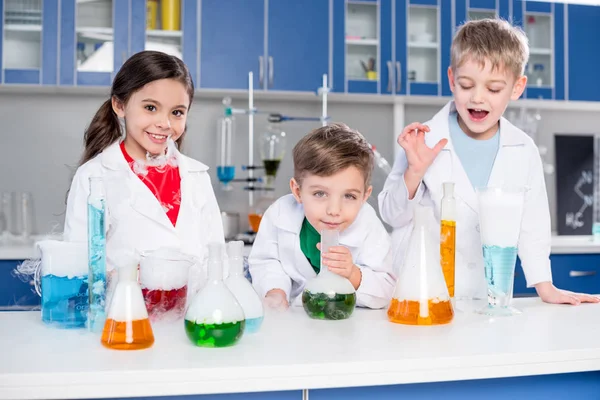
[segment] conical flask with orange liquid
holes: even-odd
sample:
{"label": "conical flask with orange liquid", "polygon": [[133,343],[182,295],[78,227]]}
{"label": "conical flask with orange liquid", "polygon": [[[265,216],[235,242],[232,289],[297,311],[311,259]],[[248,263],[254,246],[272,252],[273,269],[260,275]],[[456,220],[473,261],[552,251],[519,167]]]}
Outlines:
{"label": "conical flask with orange liquid", "polygon": [[147,348],[152,346],[154,342],[154,337],[141,288],[137,281],[137,260],[133,259],[118,268],[118,281],[111,299],[101,339],[101,343],[108,348],[120,350],[134,350]]}
{"label": "conical flask with orange liquid", "polygon": [[433,220],[432,209],[428,207],[417,206],[414,211],[414,226],[405,259],[400,271],[392,299],[387,313],[390,321],[396,323],[412,325],[435,325],[448,323],[453,320],[454,313],[440,263],[440,244],[438,226]]}

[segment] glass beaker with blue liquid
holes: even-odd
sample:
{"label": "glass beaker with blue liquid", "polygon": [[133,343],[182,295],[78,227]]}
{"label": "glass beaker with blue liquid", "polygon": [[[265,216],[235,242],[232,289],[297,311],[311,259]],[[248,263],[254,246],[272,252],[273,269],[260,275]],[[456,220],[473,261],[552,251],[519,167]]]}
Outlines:
{"label": "glass beaker with blue liquid", "polygon": [[41,306],[42,322],[60,328],[84,328],[87,320],[88,304],[88,273],[87,246],[85,242],[67,242],[51,240],[47,240],[36,243],[41,253]]}
{"label": "glass beaker with blue liquid", "polygon": [[483,250],[484,265],[488,296],[488,305],[477,312],[479,313],[492,316],[507,316],[520,314],[520,311],[511,306],[513,294],[514,277],[521,223],[523,212],[526,187],[490,187],[477,189],[479,206],[480,231]]}

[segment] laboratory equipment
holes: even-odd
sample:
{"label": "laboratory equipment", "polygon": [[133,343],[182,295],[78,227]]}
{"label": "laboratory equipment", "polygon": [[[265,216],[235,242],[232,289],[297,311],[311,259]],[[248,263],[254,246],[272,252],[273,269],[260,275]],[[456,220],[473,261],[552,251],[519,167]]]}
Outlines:
{"label": "laboratory equipment", "polygon": [[261,221],[264,214],[270,206],[274,203],[275,199],[274,192],[270,191],[265,191],[258,201],[251,209],[248,215],[248,219],[251,230],[256,233],[258,232]]}
{"label": "laboratory equipment", "polygon": [[410,239],[406,256],[400,271],[392,299],[387,312],[388,317],[391,322],[410,325],[432,325],[445,324],[452,321],[454,312],[442,272],[440,261],[439,231],[433,217],[433,213],[431,207],[416,206],[414,210],[414,227]]}
{"label": "laboratory equipment", "polygon": [[188,337],[193,344],[202,347],[224,347],[236,344],[243,335],[245,328],[245,316],[242,308],[232,293],[223,282],[223,265],[224,245],[220,243],[211,243],[207,246],[209,250],[208,273],[208,282],[194,298],[188,308],[185,318],[185,330]]}
{"label": "laboratory equipment", "polygon": [[151,347],[154,342],[154,337],[141,289],[137,281],[138,269],[138,260],[132,257],[117,267],[118,273],[118,280],[108,308],[107,317],[102,334],[101,343],[107,348],[119,350],[136,350]]}
{"label": "laboratory equipment", "polygon": [[339,320],[349,318],[355,309],[356,301],[356,294],[355,289],[349,280],[330,271],[327,266],[323,265],[323,253],[327,253],[330,247],[339,246],[339,231],[335,230],[323,230],[321,233],[321,263],[318,275],[307,282],[304,288],[302,296],[302,302],[305,312],[312,318],[316,319]]}
{"label": "laboratory equipment", "polygon": [[600,134],[596,134],[594,137],[594,149],[593,182],[593,216],[592,235],[594,243],[600,243]]}
{"label": "laboratory equipment", "polygon": [[231,98],[223,98],[224,114],[218,121],[218,152],[217,175],[219,180],[222,184],[222,190],[229,191],[233,189],[230,183],[234,178],[235,174],[235,167],[232,161],[232,143],[234,132],[234,119],[231,106]]}
{"label": "laboratory equipment", "polygon": [[250,333],[254,333],[258,331],[262,323],[264,315],[264,310],[261,300],[244,274],[244,266],[243,253],[244,243],[241,241],[232,241],[227,244],[229,275],[225,282],[227,288],[231,291],[242,308],[245,316],[245,332]]}
{"label": "laboratory equipment", "polygon": [[89,304],[88,327],[89,331],[99,332],[105,326],[106,291],[107,287],[106,278],[106,238],[105,215],[105,191],[103,179],[100,177],[89,177],[90,193],[87,201],[88,203],[88,262],[89,270],[88,274],[89,296]]}
{"label": "laboratory equipment", "polygon": [[35,243],[41,254],[41,313],[43,322],[58,328],[84,328],[87,320],[88,306],[88,274],[87,251],[85,242],[68,242],[52,240],[45,240]]}
{"label": "laboratory equipment", "polygon": [[479,208],[480,231],[483,250],[484,268],[488,294],[488,305],[477,312],[492,316],[508,316],[517,314],[521,312],[511,306],[513,291],[515,266],[517,255],[517,246],[520,232],[526,189],[519,187],[489,187],[477,189]]}
{"label": "laboratory equipment", "polygon": [[441,227],[440,250],[441,266],[450,298],[454,298],[455,292],[455,258],[456,236],[456,200],[454,196],[454,182],[445,182],[443,185],[443,195],[441,203]]}
{"label": "laboratory equipment", "polygon": [[261,137],[261,156],[265,171],[267,187],[273,187],[277,172],[280,164],[285,154],[286,134],[279,123],[271,123]]}
{"label": "laboratory equipment", "polygon": [[189,277],[189,270],[195,261],[193,257],[183,254],[176,249],[168,248],[160,248],[153,251],[142,252],[141,257],[139,277],[146,308],[152,322],[160,320],[172,321],[182,318],[185,312]]}

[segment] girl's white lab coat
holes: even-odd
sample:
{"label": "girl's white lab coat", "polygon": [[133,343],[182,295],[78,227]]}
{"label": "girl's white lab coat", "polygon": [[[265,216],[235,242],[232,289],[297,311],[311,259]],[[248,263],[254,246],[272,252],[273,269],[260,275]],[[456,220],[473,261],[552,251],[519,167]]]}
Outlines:
{"label": "girl's white lab coat", "polygon": [[[477,195],[453,148],[450,138],[448,121],[449,113],[455,110],[454,102],[450,102],[426,124],[430,127],[430,132],[425,135],[426,144],[431,148],[441,139],[446,138],[448,142],[427,171],[413,199],[409,200],[403,175],[408,165],[404,150],[400,149],[391,172],[378,199],[382,219],[394,228],[392,235],[395,265],[402,265],[412,228],[413,206],[418,203],[432,206],[438,223],[440,218],[441,201],[443,193],[442,182],[455,181],[455,196],[457,200],[456,263],[456,280],[455,293],[456,297],[486,298],[486,287],[479,224]],[[552,280],[549,260],[551,241],[550,216],[541,158],[533,140],[503,117],[500,122],[500,145],[487,186],[524,186],[528,188],[526,195],[518,247],[518,252],[529,287],[541,282]]]}
{"label": "girl's white lab coat", "polygon": [[[254,286],[262,299],[270,289],[281,289],[286,293],[288,301],[299,303],[305,283],[317,275],[301,250],[299,234],[305,215],[303,205],[298,203],[290,193],[278,199],[264,214],[260,224],[260,228],[249,257],[249,266]],[[339,242],[351,251],[354,262],[362,271],[362,280],[357,292],[357,305],[372,308],[383,308],[389,304],[395,283],[395,277],[392,272],[390,238],[388,233],[370,205],[365,202],[355,220],[347,229],[340,233]]]}
{"label": "girl's white lab coat", "polygon": [[87,241],[87,199],[90,192],[89,177],[103,177],[106,194],[107,224],[107,269],[111,271],[122,258],[124,252],[136,249],[140,251],[156,249],[162,247],[175,247],[186,253],[204,259],[206,251],[206,244],[210,242],[224,242],[223,228],[219,209],[207,171],[207,166],[176,151],[181,181],[181,205],[175,228],[157,199],[144,183],[133,172],[125,159],[119,146],[119,142],[115,142],[98,155],[80,167],[74,176],[68,197],[64,234],[64,239],[71,241]]}

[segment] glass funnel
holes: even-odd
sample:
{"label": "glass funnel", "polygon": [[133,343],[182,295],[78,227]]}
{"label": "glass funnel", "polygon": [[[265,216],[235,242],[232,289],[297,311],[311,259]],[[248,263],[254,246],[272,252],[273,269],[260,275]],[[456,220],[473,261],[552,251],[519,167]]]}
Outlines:
{"label": "glass funnel", "polygon": [[265,169],[266,183],[266,187],[273,187],[274,181],[278,171],[281,162],[284,156],[286,143],[286,134],[282,129],[281,125],[277,123],[271,123],[268,127],[266,132],[261,136],[260,143],[260,149],[262,161]]}

